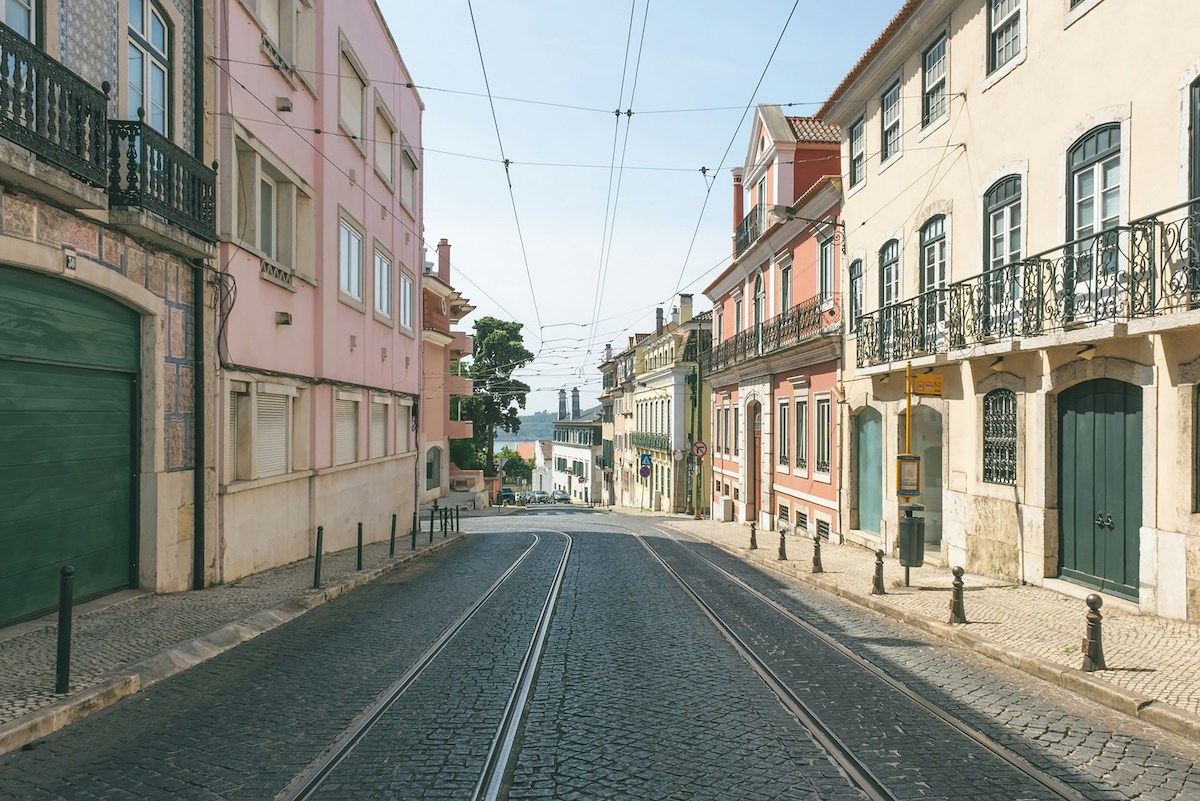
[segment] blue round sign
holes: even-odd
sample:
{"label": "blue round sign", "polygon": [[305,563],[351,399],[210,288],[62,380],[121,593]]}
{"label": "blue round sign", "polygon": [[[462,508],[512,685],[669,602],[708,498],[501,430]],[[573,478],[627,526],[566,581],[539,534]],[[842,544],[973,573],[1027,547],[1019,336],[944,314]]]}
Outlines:
{"label": "blue round sign", "polygon": [[640,477],[647,478],[651,475],[651,467],[648,465],[642,465],[639,470]]}

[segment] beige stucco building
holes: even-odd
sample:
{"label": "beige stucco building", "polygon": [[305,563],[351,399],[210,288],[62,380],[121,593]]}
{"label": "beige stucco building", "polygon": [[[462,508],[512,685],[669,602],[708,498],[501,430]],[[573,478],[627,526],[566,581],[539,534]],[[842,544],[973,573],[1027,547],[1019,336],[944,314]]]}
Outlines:
{"label": "beige stucco building", "polygon": [[1078,592],[1098,589],[1136,602],[1146,612],[1174,618],[1200,618],[1200,523],[1197,467],[1197,382],[1200,378],[1200,261],[1191,242],[1197,230],[1194,199],[1200,192],[1200,48],[1192,37],[1164,35],[1164,31],[1200,29],[1200,6],[1181,0],[1124,3],[1111,0],[916,0],[906,3],[817,115],[841,128],[849,326],[842,385],[850,421],[843,435],[847,496],[842,529],[863,544],[893,546],[898,532],[895,457],[904,440],[904,368],[943,377],[943,397],[919,399],[913,411],[912,451],[924,458],[920,502],[927,506],[929,556],[979,572]]}

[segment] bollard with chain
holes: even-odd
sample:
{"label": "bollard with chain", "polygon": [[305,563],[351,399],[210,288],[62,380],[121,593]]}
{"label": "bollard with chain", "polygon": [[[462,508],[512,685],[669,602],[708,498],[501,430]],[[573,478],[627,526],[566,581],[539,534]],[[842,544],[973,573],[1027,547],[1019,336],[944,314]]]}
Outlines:
{"label": "bollard with chain", "polygon": [[60,585],[57,636],[56,677],[55,692],[61,694],[69,692],[72,622],[74,567],[65,565],[60,572]]}
{"label": "bollard with chain", "polygon": [[964,584],[962,578],[964,571],[961,566],[955,566],[952,570],[953,577],[952,586],[952,596],[950,604],[950,624],[964,624],[968,623],[965,613],[964,604],[963,586]]}
{"label": "bollard with chain", "polygon": [[751,521],[750,526],[750,550],[756,550],[758,546],[757,544],[756,529],[756,523]]}
{"label": "bollard with chain", "polygon": [[785,532],[782,527],[780,530],[780,537],[778,553],[778,559],[781,561],[787,561]]}
{"label": "bollard with chain", "polygon": [[318,526],[316,536],[316,548],[314,564],[314,570],[313,589],[320,589],[323,550],[323,526]]}
{"label": "bollard with chain", "polygon": [[883,568],[883,559],[885,554],[883,550],[876,550],[875,555],[875,566],[874,575],[871,592],[872,595],[879,595],[886,594],[884,585]]}
{"label": "bollard with chain", "polygon": [[356,565],[356,570],[360,572],[363,568],[363,525],[361,521],[357,525],[357,542]]}
{"label": "bollard with chain", "polygon": [[816,574],[823,573],[823,567],[821,559],[821,543],[819,533],[813,533],[813,539],[814,547],[812,561],[812,573]]}
{"label": "bollard with chain", "polygon": [[391,528],[389,544],[389,558],[394,558],[395,554],[396,529],[397,525],[397,514],[393,513],[391,520]]}
{"label": "bollard with chain", "polygon": [[1106,666],[1102,644],[1102,615],[1099,611],[1103,603],[1102,598],[1096,594],[1089,594],[1086,599],[1086,604],[1089,610],[1086,615],[1086,635],[1083,641],[1082,646],[1084,657],[1081,669],[1086,672],[1092,672],[1096,670],[1105,670]]}
{"label": "bollard with chain", "polygon": [[414,510],[412,518],[411,539],[411,550],[415,551],[416,547],[416,539],[419,527],[418,518],[418,512]]}

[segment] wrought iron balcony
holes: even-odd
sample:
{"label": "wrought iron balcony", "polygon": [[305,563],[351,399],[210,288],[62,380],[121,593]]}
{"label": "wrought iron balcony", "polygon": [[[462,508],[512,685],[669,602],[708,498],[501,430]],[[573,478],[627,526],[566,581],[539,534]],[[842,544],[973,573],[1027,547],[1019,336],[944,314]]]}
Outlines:
{"label": "wrought iron balcony", "polygon": [[106,146],[107,82],[103,91],[90,85],[7,26],[0,23],[0,136],[32,152],[41,160],[60,168],[82,181],[97,187],[104,187],[107,181]]}
{"label": "wrought iron balcony", "polygon": [[811,298],[761,324],[740,332],[702,354],[702,369],[706,375],[764,356],[780,352],[825,335],[840,335],[841,316],[839,299],[833,295]]}
{"label": "wrought iron balcony", "polygon": [[755,206],[751,210],[736,227],[735,234],[735,257],[739,256],[753,244],[764,232],[766,216],[764,206]]}
{"label": "wrought iron balcony", "polygon": [[999,340],[1032,337],[1104,323],[1159,316],[1176,311],[1200,308],[1200,253],[1194,244],[1200,237],[1200,198],[1074,241],[859,317],[857,364],[861,367],[906,360],[917,356],[969,348]]}
{"label": "wrought iron balcony", "polygon": [[632,441],[635,448],[645,448],[654,450],[665,451],[670,450],[670,444],[669,435],[665,434],[645,432],[634,432],[632,436]]}
{"label": "wrought iron balcony", "polygon": [[111,208],[134,208],[152,212],[208,243],[215,243],[215,172],[169,141],[143,121],[109,120],[109,200]]}

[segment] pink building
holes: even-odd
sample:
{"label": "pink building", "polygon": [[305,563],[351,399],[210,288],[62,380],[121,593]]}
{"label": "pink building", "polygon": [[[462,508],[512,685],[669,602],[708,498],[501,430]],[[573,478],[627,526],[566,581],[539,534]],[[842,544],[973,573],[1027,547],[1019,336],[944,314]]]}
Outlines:
{"label": "pink building", "polygon": [[421,186],[421,101],[377,5],[371,0],[335,4],[293,0],[222,0],[216,5],[216,103],[220,293],[220,428],[218,580],[228,580],[311,555],[316,526],[324,526],[326,549],[349,547],[361,520],[367,542],[387,538],[393,513],[407,526],[421,479],[412,413],[420,390]]}
{"label": "pink building", "polygon": [[733,262],[704,292],[713,302],[713,346],[702,367],[713,389],[710,444],[714,516],[724,520],[757,521],[758,527],[832,536],[837,530],[838,460],[836,452],[839,400],[836,382],[841,355],[842,317],[839,289],[841,242],[838,130],[809,118],[784,116],[778,106],[758,106],[744,168],[734,169],[733,220],[735,226]]}

